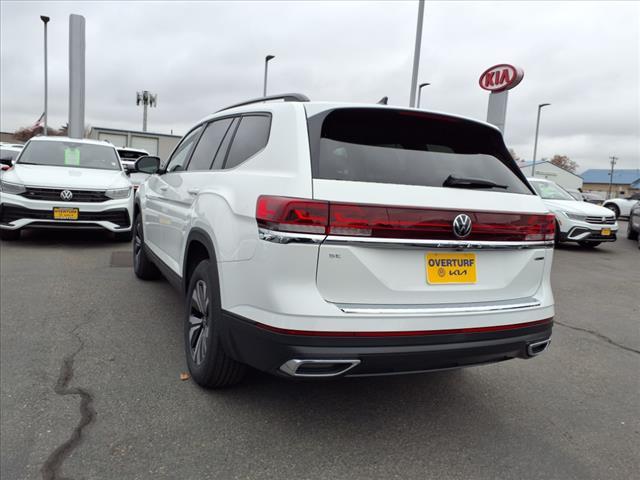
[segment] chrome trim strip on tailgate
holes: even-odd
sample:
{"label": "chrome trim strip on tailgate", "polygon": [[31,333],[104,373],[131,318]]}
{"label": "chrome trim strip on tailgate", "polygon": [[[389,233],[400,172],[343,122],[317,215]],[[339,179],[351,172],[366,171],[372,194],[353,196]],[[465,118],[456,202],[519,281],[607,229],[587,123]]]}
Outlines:
{"label": "chrome trim strip on tailgate", "polygon": [[409,248],[450,249],[461,250],[465,249],[474,250],[495,250],[552,248],[554,244],[553,240],[547,241],[482,241],[448,240],[403,239],[387,238],[378,238],[351,236],[336,236],[320,234],[283,232],[259,228],[259,239],[280,244],[299,243],[311,243],[316,244],[323,243],[329,245],[350,245],[368,247],[405,249]]}
{"label": "chrome trim strip on tailgate", "polygon": [[299,233],[281,232],[263,228],[259,228],[258,233],[261,240],[282,244],[295,243],[308,243],[319,244],[325,239],[326,235],[322,234],[311,234]]}
{"label": "chrome trim strip on tailgate", "polygon": [[479,250],[497,250],[514,249],[518,250],[525,249],[552,248],[554,244],[553,240],[545,241],[477,241],[455,240],[433,240],[411,239],[377,238],[350,236],[330,236],[326,237],[324,244],[335,245],[352,245],[381,248],[397,248],[404,249],[409,248],[430,249],[434,248],[464,250],[462,249]]}
{"label": "chrome trim strip on tailgate", "polygon": [[538,299],[531,297],[507,301],[464,303],[441,305],[386,305],[364,304],[350,304],[334,303],[343,312],[349,314],[372,315],[410,315],[433,316],[501,312],[540,307],[541,303]]}

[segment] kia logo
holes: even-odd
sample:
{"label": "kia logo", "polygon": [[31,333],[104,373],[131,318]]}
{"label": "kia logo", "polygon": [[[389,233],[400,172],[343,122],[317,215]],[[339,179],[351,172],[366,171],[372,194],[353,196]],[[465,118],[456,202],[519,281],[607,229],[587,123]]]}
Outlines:
{"label": "kia logo", "polygon": [[65,201],[71,201],[73,197],[73,193],[69,190],[62,190],[60,194],[60,198]]}
{"label": "kia logo", "polygon": [[465,238],[471,233],[472,225],[471,219],[468,215],[464,214],[459,214],[453,221],[453,233],[459,238]]}
{"label": "kia logo", "polygon": [[486,90],[494,92],[499,92],[511,89],[518,85],[524,76],[523,70],[512,65],[506,64],[500,64],[489,68],[480,76],[479,83],[480,87]]}

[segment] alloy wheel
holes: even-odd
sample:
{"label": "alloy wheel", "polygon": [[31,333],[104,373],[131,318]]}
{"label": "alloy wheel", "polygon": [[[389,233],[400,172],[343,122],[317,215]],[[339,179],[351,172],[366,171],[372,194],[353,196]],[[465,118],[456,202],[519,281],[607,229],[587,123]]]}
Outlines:
{"label": "alloy wheel", "polygon": [[207,285],[204,280],[198,280],[195,285],[192,293],[189,320],[189,346],[192,360],[197,365],[201,364],[205,359],[207,351],[207,344],[210,328],[209,302]]}
{"label": "alloy wheel", "polygon": [[135,229],[134,243],[133,247],[134,257],[135,268],[139,268],[140,264],[140,260],[142,252],[143,241],[142,234],[142,227],[140,219],[136,220]]}

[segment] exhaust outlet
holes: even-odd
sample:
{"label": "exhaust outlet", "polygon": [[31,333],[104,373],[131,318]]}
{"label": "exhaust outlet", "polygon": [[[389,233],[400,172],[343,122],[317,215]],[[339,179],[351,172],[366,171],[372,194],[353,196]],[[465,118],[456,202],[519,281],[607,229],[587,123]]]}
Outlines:
{"label": "exhaust outlet", "polygon": [[362,362],[358,359],[291,359],[283,364],[280,368],[281,371],[291,376],[298,377],[333,377],[341,375],[355,367]]}
{"label": "exhaust outlet", "polygon": [[534,357],[542,353],[547,349],[549,345],[551,340],[549,339],[546,340],[532,343],[527,346],[527,353],[529,357]]}

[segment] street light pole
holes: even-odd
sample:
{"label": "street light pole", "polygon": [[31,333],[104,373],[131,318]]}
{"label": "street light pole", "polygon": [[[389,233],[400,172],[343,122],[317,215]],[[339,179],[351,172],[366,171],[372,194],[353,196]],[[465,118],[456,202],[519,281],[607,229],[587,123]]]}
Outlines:
{"label": "street light pole", "polygon": [[268,62],[274,58],[276,57],[273,55],[267,55],[265,58],[264,76],[263,91],[263,97],[266,97],[267,93],[267,84],[268,66]]}
{"label": "street light pole", "polygon": [[48,58],[47,49],[47,24],[50,20],[50,18],[46,16],[40,16],[40,18],[44,24],[44,104],[43,127],[43,135],[46,136],[48,127],[48,69],[47,56]]}
{"label": "street light pole", "polygon": [[419,108],[420,108],[421,95],[421,91],[424,86],[428,86],[431,84],[429,83],[422,83],[421,85],[420,83],[418,90],[417,103],[416,107]]}
{"label": "street light pole", "polygon": [[535,135],[533,157],[532,172],[531,176],[535,178],[535,167],[536,163],[537,147],[539,131],[540,117],[542,107],[552,105],[549,103],[538,104],[537,117]]}
{"label": "street light pole", "polygon": [[417,81],[419,66],[420,53],[422,33],[424,6],[424,0],[419,0],[418,16],[417,21],[416,40],[415,42],[413,68],[410,96],[410,107],[415,107]]}
{"label": "street light pole", "polygon": [[609,158],[611,161],[611,169],[609,175],[610,175],[610,179],[607,199],[611,199],[611,194],[613,179],[614,167],[618,159],[618,157],[614,156],[610,156]]}

